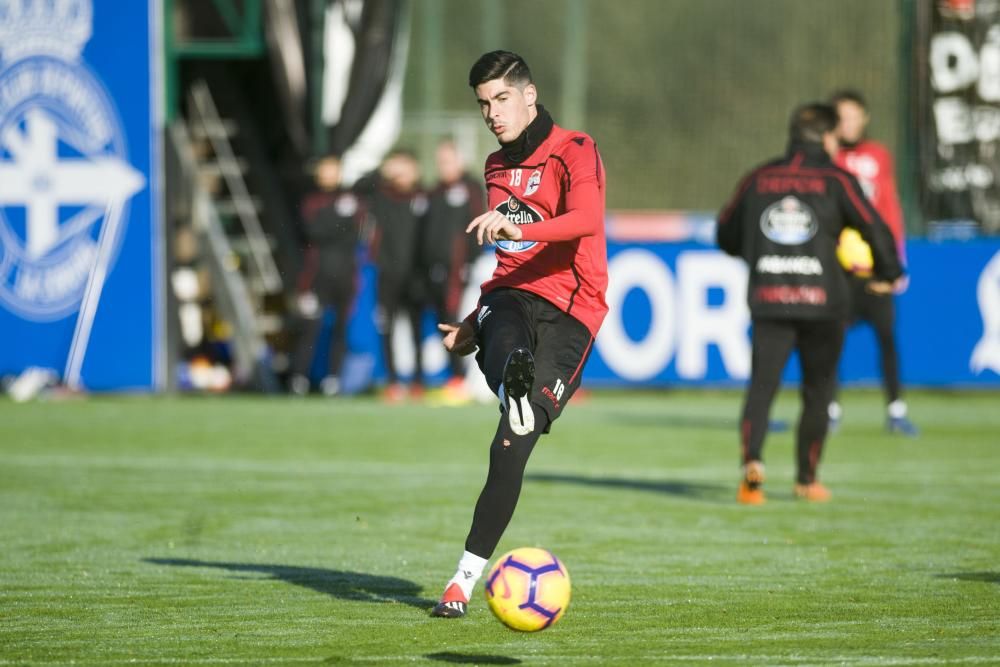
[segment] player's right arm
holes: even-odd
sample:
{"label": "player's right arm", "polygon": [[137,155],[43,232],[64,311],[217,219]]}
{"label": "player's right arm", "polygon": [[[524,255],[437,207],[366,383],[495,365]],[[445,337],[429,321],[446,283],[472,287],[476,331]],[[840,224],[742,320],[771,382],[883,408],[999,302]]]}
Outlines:
{"label": "player's right arm", "polygon": [[479,245],[495,243],[500,240],[520,241],[523,235],[519,226],[509,221],[505,216],[494,210],[490,210],[476,217],[466,228],[466,233],[474,235]]}
{"label": "player's right arm", "polygon": [[457,323],[438,323],[438,329],[443,335],[443,343],[447,350],[464,356],[470,354],[476,350],[477,346],[474,329],[471,323],[467,320]]}

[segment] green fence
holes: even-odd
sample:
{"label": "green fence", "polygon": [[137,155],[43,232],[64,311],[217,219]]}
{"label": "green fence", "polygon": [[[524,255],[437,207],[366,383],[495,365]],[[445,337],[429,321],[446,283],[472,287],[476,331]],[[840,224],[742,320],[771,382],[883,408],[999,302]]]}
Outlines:
{"label": "green fence", "polygon": [[[903,0],[647,0],[415,0],[405,101],[407,112],[422,117],[475,112],[474,100],[467,86],[467,69],[483,51],[504,47],[521,53],[531,65],[544,103],[559,122],[592,133],[601,148],[609,175],[609,207],[713,210],[720,206],[744,170],[784,149],[787,115],[798,102],[825,97],[834,89],[847,86],[860,89],[869,97],[873,118],[871,133],[900,155],[904,143],[906,110],[903,103],[909,66],[901,60],[909,35],[902,19]],[[481,152],[488,150],[490,136],[481,130]],[[905,177],[900,182],[905,193],[911,189]],[[905,159],[901,173],[909,173]]]}

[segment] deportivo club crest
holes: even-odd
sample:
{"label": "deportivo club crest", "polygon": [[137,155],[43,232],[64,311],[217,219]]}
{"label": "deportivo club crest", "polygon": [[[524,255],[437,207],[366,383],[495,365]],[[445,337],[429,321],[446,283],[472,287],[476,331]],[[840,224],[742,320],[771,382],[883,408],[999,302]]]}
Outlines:
{"label": "deportivo club crest", "polygon": [[145,187],[145,177],[128,163],[124,134],[116,109],[104,87],[79,58],[92,30],[92,0],[0,0],[0,301],[25,318],[40,321],[58,319],[78,310],[89,280],[96,271],[110,272],[127,219],[129,199]]}

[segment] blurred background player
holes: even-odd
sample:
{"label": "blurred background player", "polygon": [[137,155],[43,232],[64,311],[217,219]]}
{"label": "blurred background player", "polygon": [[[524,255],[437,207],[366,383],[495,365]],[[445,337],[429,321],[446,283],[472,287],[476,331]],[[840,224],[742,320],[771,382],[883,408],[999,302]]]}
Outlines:
{"label": "blurred background player", "polygon": [[424,300],[417,268],[418,237],[427,206],[427,198],[420,186],[420,169],[416,158],[410,151],[397,149],[387,156],[374,180],[369,179],[367,188],[370,192],[370,209],[375,225],[373,253],[377,270],[376,323],[380,336],[387,377],[387,386],[383,396],[389,403],[403,400],[406,394],[398,375],[398,362],[392,342],[392,335],[396,316],[403,309],[410,321],[414,351],[414,377],[410,392],[413,397],[420,397],[423,392],[422,378],[421,325]]}
{"label": "blurred background player", "polygon": [[748,300],[752,318],[752,367],[740,427],[744,472],[736,499],[743,504],[763,504],[764,467],[762,453],[771,406],[791,351],[798,350],[802,373],[801,391],[802,407],[797,435],[797,472],[794,494],[808,501],[828,501],[830,493],[817,479],[817,470],[828,427],[827,413],[844,333],[843,321],[848,307],[848,281],[836,258],[836,241],[845,225],[857,228],[873,250],[875,276],[891,282],[903,275],[892,234],[865,197],[857,180],[831,162],[837,148],[835,108],[822,104],[810,104],[797,108],[791,117],[788,153],[751,172],[741,183],[735,196],[719,215],[717,238],[721,250],[745,260],[749,269]]}
{"label": "blurred background player", "polygon": [[482,244],[496,244],[497,267],[491,279],[482,284],[478,308],[460,323],[440,324],[446,349],[468,355],[478,347],[476,359],[492,391],[500,398],[502,414],[490,447],[489,469],[456,572],[432,614],[441,617],[464,617],[471,592],[513,515],[521,489],[525,466],[541,434],[547,433],[581,382],[582,371],[608,309],[604,299],[607,286],[607,257],[604,225],[605,183],[603,166],[595,143],[588,135],[556,126],[548,112],[537,101],[538,94],[525,61],[513,52],[497,51],[484,54],[473,66],[468,77],[487,125],[500,144],[500,149],[488,157],[485,168],[489,211],[475,218],[466,228]]}
{"label": "blurred background player", "polygon": [[[455,143],[449,139],[439,143],[435,152],[438,182],[428,195],[428,208],[420,241],[419,263],[428,304],[434,311],[438,322],[452,322],[457,320],[460,299],[469,277],[471,265],[481,252],[474,236],[464,233],[469,222],[484,212],[485,202],[482,187],[479,182],[466,172],[464,160]],[[464,364],[460,355],[453,351],[449,353],[449,378],[444,387],[444,398],[453,401],[463,401],[469,399],[464,384]]]}
{"label": "blurred background player", "polygon": [[[892,231],[901,261],[905,264],[905,228],[895,180],[893,158],[885,146],[867,137],[866,132],[870,119],[866,101],[858,91],[843,90],[830,97],[839,117],[837,132],[840,148],[835,160],[836,164],[850,172],[857,178],[870,202]],[[868,289],[872,278],[866,266],[848,267],[851,302],[847,321],[849,326],[859,322],[868,322],[875,332],[880,354],[880,363],[887,406],[887,427],[890,432],[916,437],[918,430],[909,419],[907,406],[903,399],[895,331],[895,302],[893,293]],[[832,430],[838,427],[843,412],[836,391],[828,409]],[[905,282],[901,282],[895,291],[905,289]]]}
{"label": "blurred background player", "polygon": [[341,164],[337,157],[329,156],[318,160],[314,170],[315,190],[305,196],[301,208],[304,234],[308,243],[304,268],[299,278],[297,304],[301,328],[293,355],[289,388],[292,393],[305,396],[310,390],[310,371],[326,310],[332,310],[334,319],[331,333],[327,371],[319,389],[327,396],[337,395],[341,389],[340,377],[347,346],[347,326],[357,287],[357,252],[360,234],[362,211],[358,197],[351,191],[341,187]]}

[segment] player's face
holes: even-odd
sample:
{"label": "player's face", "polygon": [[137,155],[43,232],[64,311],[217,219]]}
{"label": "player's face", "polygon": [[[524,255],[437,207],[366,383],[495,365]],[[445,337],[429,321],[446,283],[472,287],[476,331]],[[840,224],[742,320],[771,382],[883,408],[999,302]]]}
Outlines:
{"label": "player's face", "polygon": [[419,183],[420,177],[420,171],[418,163],[413,158],[404,155],[397,158],[398,162],[394,177],[394,184],[398,190],[405,192],[410,192],[416,189]]}
{"label": "player's face", "polygon": [[862,139],[869,120],[868,112],[861,106],[853,101],[842,101],[837,104],[837,110],[839,118],[839,124],[837,130],[838,137],[841,141],[852,144],[856,143]]}
{"label": "player's face", "polygon": [[401,161],[399,156],[390,156],[384,160],[380,168],[380,174],[383,179],[393,185],[398,180],[398,176],[400,169],[400,163]]}
{"label": "player's face", "polygon": [[439,146],[436,153],[436,164],[440,180],[446,183],[452,183],[456,181],[461,177],[464,170],[462,159],[454,144],[447,143]]}
{"label": "player's face", "polygon": [[341,170],[339,161],[333,158],[323,158],[316,166],[315,177],[317,185],[322,189],[327,190],[333,190],[340,186]]}
{"label": "player's face", "polygon": [[475,91],[482,115],[488,127],[502,144],[514,141],[527,127],[537,114],[535,106],[537,94],[534,84],[528,84],[521,88],[508,84],[502,78],[485,82],[476,87]]}

